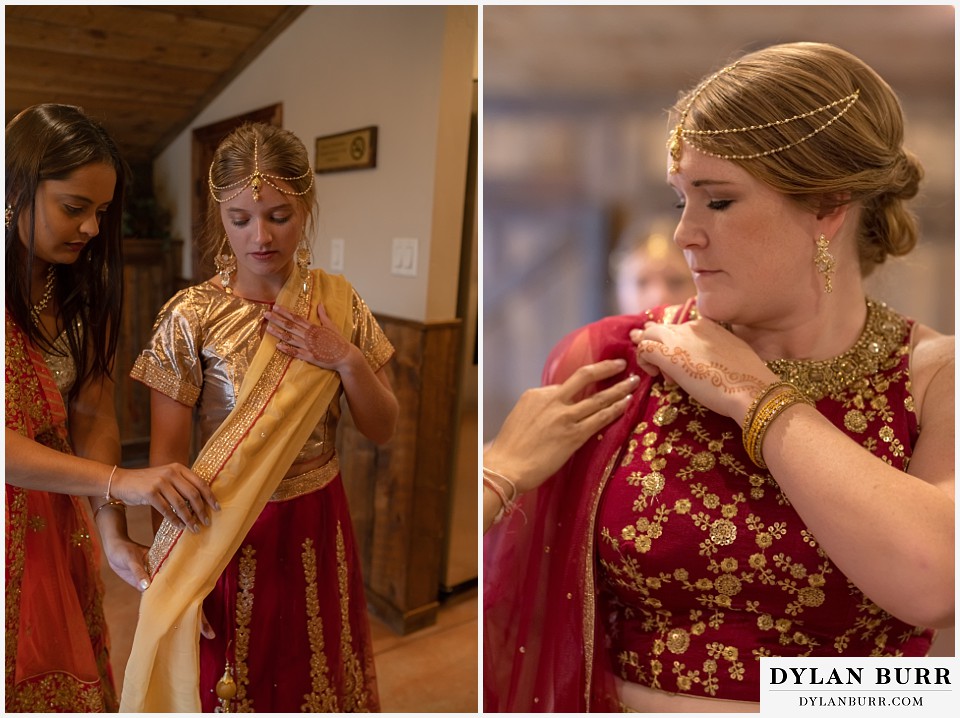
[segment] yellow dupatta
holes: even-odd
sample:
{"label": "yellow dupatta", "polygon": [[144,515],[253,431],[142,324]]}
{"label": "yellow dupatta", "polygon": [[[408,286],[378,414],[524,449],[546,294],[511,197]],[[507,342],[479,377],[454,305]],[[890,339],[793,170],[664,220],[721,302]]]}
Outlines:
{"label": "yellow dupatta", "polygon": [[[199,534],[175,530],[164,521],[151,549],[147,567],[153,574],[151,586],[144,592],[130,659],[126,669],[120,707],[120,712],[199,712],[199,630],[201,603],[211,590],[334,397],[340,382],[338,374],[276,352],[277,339],[266,333],[240,387],[236,406],[202,449],[192,469],[211,484],[222,509]],[[322,300],[326,313],[349,339],[352,325],[352,290],[345,278],[314,270],[309,294],[303,294],[299,274],[295,270],[277,298],[277,303],[315,322],[317,304]]]}

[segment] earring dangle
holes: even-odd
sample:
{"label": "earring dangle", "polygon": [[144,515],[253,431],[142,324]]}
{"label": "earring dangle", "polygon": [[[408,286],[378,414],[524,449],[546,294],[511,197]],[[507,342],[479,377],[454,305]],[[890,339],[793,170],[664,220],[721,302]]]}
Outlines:
{"label": "earring dangle", "polygon": [[306,293],[308,289],[309,267],[312,261],[310,245],[304,235],[298,245],[296,255],[296,262],[303,285],[303,291]]}
{"label": "earring dangle", "polygon": [[5,212],[5,229],[9,230],[12,224],[13,215],[14,211],[12,205],[6,205]]}
{"label": "earring dangle", "polygon": [[219,251],[214,260],[216,270],[220,277],[223,288],[227,294],[232,294],[233,290],[231,286],[232,276],[236,271],[237,267],[237,261],[231,250],[226,235],[224,235],[223,242]]}
{"label": "earring dangle", "polygon": [[814,261],[818,273],[824,276],[825,286],[825,293],[832,293],[832,277],[835,272],[836,262],[834,256],[829,253],[829,241],[822,232],[816,241],[817,250]]}

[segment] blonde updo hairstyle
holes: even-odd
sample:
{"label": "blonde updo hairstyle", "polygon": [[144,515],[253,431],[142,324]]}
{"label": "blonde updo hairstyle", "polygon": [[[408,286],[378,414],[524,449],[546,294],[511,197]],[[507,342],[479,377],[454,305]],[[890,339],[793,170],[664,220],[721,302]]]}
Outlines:
{"label": "blonde updo hairstyle", "polygon": [[315,185],[307,151],[302,141],[289,130],[263,123],[245,123],[236,129],[221,142],[214,154],[209,174],[210,184],[223,190],[212,192],[219,201],[210,201],[204,226],[201,244],[207,257],[212,260],[223,244],[226,231],[220,214],[221,202],[239,191],[251,192],[250,178],[258,170],[268,178],[264,181],[280,186],[299,207],[302,214],[305,234],[309,236],[315,224],[317,205]]}
{"label": "blonde updo hairstyle", "polygon": [[[731,159],[756,178],[814,212],[842,202],[860,202],[863,208],[857,234],[861,274],[866,276],[890,255],[898,256],[910,253],[918,239],[918,221],[905,203],[916,196],[924,172],[918,160],[903,147],[904,122],[901,107],[892,89],[876,72],[852,54],[829,44],[794,43],[768,47],[744,56],[734,66],[681,97],[672,110],[673,124],[687,112],[682,127],[687,130],[717,130],[761,126],[809,113],[858,92],[859,96],[841,116],[821,131],[816,131],[849,103],[842,103],[792,122],[741,132],[684,137],[683,152],[700,150]],[[730,155],[750,156],[792,144],[789,148],[751,159],[735,159]],[[807,140],[796,141],[813,132]]]}

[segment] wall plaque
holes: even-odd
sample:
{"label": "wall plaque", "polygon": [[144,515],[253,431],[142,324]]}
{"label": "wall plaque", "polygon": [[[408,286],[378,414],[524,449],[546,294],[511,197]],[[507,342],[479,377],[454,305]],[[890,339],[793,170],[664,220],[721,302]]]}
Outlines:
{"label": "wall plaque", "polygon": [[315,172],[324,173],[376,167],[377,127],[372,126],[355,130],[316,138],[316,149]]}

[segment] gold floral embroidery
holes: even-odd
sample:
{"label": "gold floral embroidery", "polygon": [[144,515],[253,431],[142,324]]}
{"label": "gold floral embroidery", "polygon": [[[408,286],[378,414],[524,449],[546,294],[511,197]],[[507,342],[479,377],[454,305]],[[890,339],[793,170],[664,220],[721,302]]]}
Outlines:
{"label": "gold floral embroidery", "polygon": [[338,579],[340,596],[341,622],[341,651],[344,670],[344,679],[342,712],[350,712],[367,711],[368,695],[365,689],[361,667],[353,649],[349,610],[349,597],[348,570],[342,528],[338,521],[336,541]]}
{"label": "gold floral embroidery", "polygon": [[845,427],[851,431],[858,433],[863,433],[867,427],[867,420],[862,411],[855,409],[850,411],[845,415],[844,422]]}
{"label": "gold floral embroidery", "polygon": [[731,544],[736,540],[737,534],[737,528],[735,524],[725,519],[720,519],[711,523],[709,535],[711,542],[719,546],[726,546]]}
{"label": "gold floral embroidery", "polygon": [[690,644],[690,634],[686,631],[680,628],[676,628],[668,632],[665,642],[666,648],[674,654],[681,654],[686,651]]}
{"label": "gold floral embroidery", "polygon": [[75,547],[80,548],[90,543],[90,535],[86,528],[81,526],[71,533],[71,544]]}
{"label": "gold floral embroidery", "polygon": [[28,525],[31,530],[35,532],[40,532],[46,528],[46,522],[44,518],[38,515],[31,515],[28,520]]}
{"label": "gold floral embroidery", "polygon": [[100,713],[105,712],[105,695],[101,683],[85,683],[71,675],[59,672],[46,675],[39,679],[32,679],[19,684],[5,696],[7,712],[39,712]]}
{"label": "gold floral embroidery", "polygon": [[256,551],[250,544],[242,549],[239,562],[238,585],[235,614],[236,625],[234,655],[237,689],[237,694],[234,700],[233,712],[254,712],[252,700],[247,697],[246,690],[249,683],[249,669],[247,661],[249,655],[250,633],[254,596],[255,579],[257,562],[255,555]]}
{"label": "gold floral embroidery", "polygon": [[[774,479],[741,461],[740,432],[718,431],[702,405],[661,381],[651,385],[649,419],[637,423],[615,480],[633,488],[624,495],[634,521],[623,528],[599,524],[598,536],[615,554],[602,550],[600,562],[608,586],[625,588],[624,603],[615,607],[622,619],[634,621],[650,638],[649,648],[641,652],[623,646],[617,657],[622,676],[652,687],[717,695],[725,679],[738,682],[756,679],[755,660],[781,652],[767,647],[750,649],[725,643],[728,617],[754,614],[757,629],[793,655],[812,655],[825,642],[842,654],[851,643],[875,645],[874,655],[895,655],[902,644],[923,629],[899,630],[900,636],[891,635],[891,617],[861,595],[859,619],[844,635],[825,640],[803,624],[831,608],[830,598],[842,593],[834,584],[827,590],[827,578],[837,571],[809,532],[800,523],[789,525],[783,519],[764,522],[756,512],[765,505],[791,506]],[[883,460],[905,470],[910,454],[902,419],[893,410],[904,388],[909,393],[907,323],[881,304],[870,301],[865,331],[853,349],[835,362],[774,362],[770,365],[783,377],[799,381],[806,394],[834,402],[829,408],[850,434]],[[642,567],[657,564],[654,551],[671,518],[703,531],[699,554],[707,559],[709,575],[696,575],[686,568],[645,572]],[[661,591],[669,592],[672,586],[690,593],[703,610],[690,610],[688,616],[670,613],[671,602],[662,601]],[[784,552],[780,543],[790,535],[806,544],[801,560]],[[786,598],[773,612],[750,598],[769,594],[771,588]],[[767,587],[766,593],[749,591],[750,584]],[[914,401],[908,395],[902,405],[912,412]],[[687,663],[671,660],[683,653]],[[710,656],[699,665],[701,650]],[[727,483],[714,480],[720,471]],[[849,593],[859,593],[848,581]]]}
{"label": "gold floral embroidery", "polygon": [[329,671],[326,658],[323,631],[323,627],[317,590],[317,559],[312,539],[307,538],[303,544],[302,558],[306,588],[307,627],[311,649],[311,670],[312,692],[304,696],[305,701],[300,709],[307,712],[338,712],[336,697],[329,681]]}

